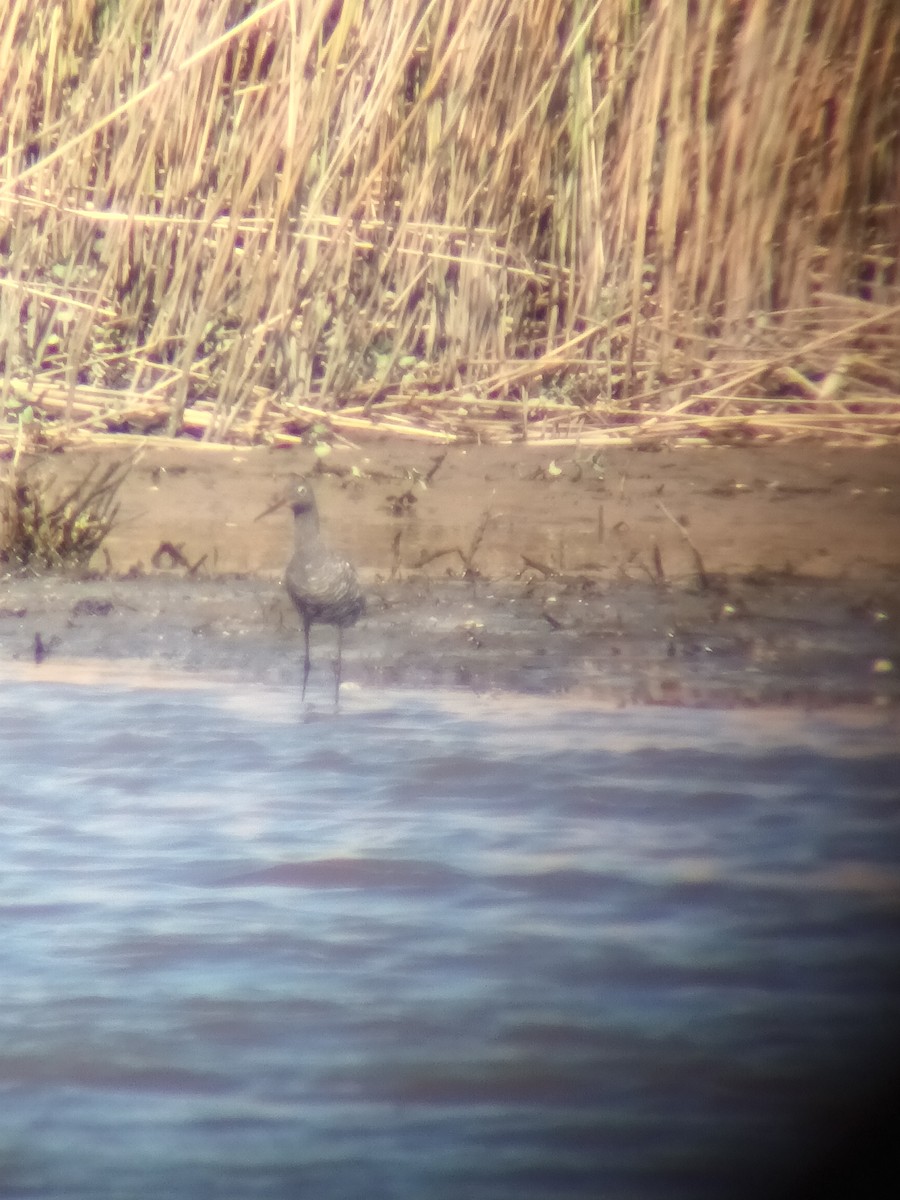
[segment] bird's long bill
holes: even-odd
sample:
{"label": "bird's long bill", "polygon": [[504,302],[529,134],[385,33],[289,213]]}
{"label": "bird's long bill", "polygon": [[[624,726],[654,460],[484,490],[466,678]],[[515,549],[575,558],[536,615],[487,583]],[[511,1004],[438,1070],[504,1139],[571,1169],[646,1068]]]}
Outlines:
{"label": "bird's long bill", "polygon": [[281,497],[272,503],[262,512],[255,517],[253,521],[257,521],[269,515],[280,508],[284,507],[287,501],[284,497]]}

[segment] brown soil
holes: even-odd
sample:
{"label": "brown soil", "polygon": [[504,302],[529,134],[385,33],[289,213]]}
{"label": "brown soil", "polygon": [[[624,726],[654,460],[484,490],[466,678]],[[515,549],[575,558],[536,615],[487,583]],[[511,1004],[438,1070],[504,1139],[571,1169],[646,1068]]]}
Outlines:
{"label": "brown soil", "polygon": [[[314,470],[323,524],[332,543],[356,563],[371,595],[370,615],[347,639],[348,677],[390,683],[422,682],[560,689],[592,683],[629,698],[705,703],[705,688],[749,696],[749,669],[757,672],[755,699],[788,698],[810,691],[797,683],[844,645],[855,660],[836,671],[848,686],[832,691],[835,699],[883,697],[896,691],[897,620],[900,613],[900,474],[895,450],[828,449],[817,443],[769,449],[609,450],[593,459],[568,447],[474,446],[444,450],[388,441],[334,452],[319,464],[309,452],[149,443],[122,488],[120,522],[95,561],[104,583],[7,577],[0,624],[0,656],[30,662],[36,632],[55,655],[158,656],[160,642],[181,665],[261,671],[267,678],[296,675],[297,621],[275,583],[290,552],[290,515],[284,510],[257,521],[291,471]],[[83,475],[98,456],[125,455],[131,448],[54,455],[45,465],[59,488]],[[717,657],[729,667],[717,682],[690,662]],[[118,624],[90,606],[108,600]]]}
{"label": "brown soil", "polygon": [[[367,578],[461,575],[467,565],[483,578],[518,577],[523,573],[588,573],[602,579],[684,580],[696,575],[698,554],[707,573],[734,576],[784,574],[831,579],[882,579],[900,583],[900,463],[895,447],[877,450],[827,449],[816,443],[776,449],[609,450],[593,461],[585,454],[512,446],[475,446],[444,451],[384,441],[353,451],[335,452],[320,465],[319,500],[328,533]],[[151,441],[123,488],[120,524],[108,540],[109,569],[116,573],[176,564],[159,547],[168,543],[202,574],[278,574],[290,545],[289,514],[283,512],[255,522],[291,471],[312,469],[316,461],[309,453],[184,445],[156,447]],[[81,475],[97,453],[71,451],[50,460],[60,485]]]}

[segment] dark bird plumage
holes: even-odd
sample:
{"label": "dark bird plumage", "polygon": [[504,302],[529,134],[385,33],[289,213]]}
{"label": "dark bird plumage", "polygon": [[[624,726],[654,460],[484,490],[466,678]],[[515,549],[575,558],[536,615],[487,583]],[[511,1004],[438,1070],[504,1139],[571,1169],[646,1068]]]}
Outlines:
{"label": "dark bird plumage", "polygon": [[308,480],[302,477],[294,477],[283,497],[270,507],[269,512],[283,505],[290,506],[294,516],[294,552],[285,574],[285,586],[300,616],[304,634],[304,660],[303,697],[305,693],[310,667],[309,639],[311,626],[316,623],[334,625],[337,629],[337,658],[335,666],[335,697],[337,701],[340,685],[343,629],[354,624],[365,611],[365,598],[354,568],[330,549],[321,537],[318,512],[314,494]]}

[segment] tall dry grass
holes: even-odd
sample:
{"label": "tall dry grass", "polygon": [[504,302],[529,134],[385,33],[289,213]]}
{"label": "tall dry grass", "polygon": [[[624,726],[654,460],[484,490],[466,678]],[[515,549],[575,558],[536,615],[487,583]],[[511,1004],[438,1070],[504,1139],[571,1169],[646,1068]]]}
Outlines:
{"label": "tall dry grass", "polygon": [[893,0],[696,0],[691,5],[633,0],[292,0],[8,0],[0,13],[0,401],[10,425],[27,405],[70,430],[164,430],[216,440],[331,436],[371,425],[422,436],[610,438],[652,432],[661,436],[826,431],[878,438],[900,432],[900,12]]}

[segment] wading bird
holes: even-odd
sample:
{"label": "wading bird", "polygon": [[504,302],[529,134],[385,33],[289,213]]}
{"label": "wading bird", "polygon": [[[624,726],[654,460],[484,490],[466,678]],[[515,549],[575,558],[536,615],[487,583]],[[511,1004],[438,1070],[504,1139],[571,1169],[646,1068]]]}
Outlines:
{"label": "wading bird", "polygon": [[354,624],[365,611],[366,603],[356,572],[352,566],[333,552],[323,540],[320,533],[318,511],[312,488],[306,478],[298,476],[292,478],[284,494],[259,516],[258,520],[284,505],[290,507],[294,516],[294,553],[287,566],[284,584],[300,616],[304,635],[304,668],[302,694],[304,699],[310,668],[310,628],[315,623],[333,625],[337,630],[337,656],[335,664],[335,701],[337,705],[340,689],[343,630]]}

